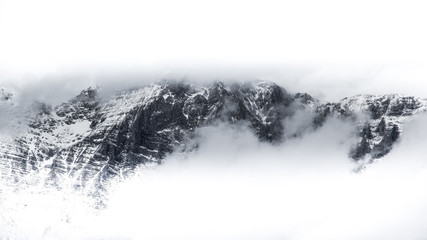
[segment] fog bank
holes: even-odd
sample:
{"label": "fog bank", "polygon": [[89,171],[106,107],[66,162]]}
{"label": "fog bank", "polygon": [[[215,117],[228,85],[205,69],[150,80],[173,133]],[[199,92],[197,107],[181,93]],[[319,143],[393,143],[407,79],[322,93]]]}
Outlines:
{"label": "fog bank", "polygon": [[390,154],[360,173],[352,172],[354,165],[347,156],[352,140],[352,124],[331,118],[325,126],[302,137],[289,140],[280,145],[273,146],[259,141],[246,126],[221,124],[199,129],[197,140],[200,146],[198,150],[188,154],[175,153],[166,158],[163,165],[156,167],[142,167],[135,176],[112,183],[106,196],[107,205],[105,209],[96,209],[93,201],[72,189],[59,191],[33,187],[15,192],[4,189],[0,203],[2,227],[0,236],[12,236],[22,238],[64,239],[264,239],[417,239],[425,238],[427,217],[426,164],[425,135],[427,131],[424,123],[427,117],[423,116],[406,124],[401,140]]}

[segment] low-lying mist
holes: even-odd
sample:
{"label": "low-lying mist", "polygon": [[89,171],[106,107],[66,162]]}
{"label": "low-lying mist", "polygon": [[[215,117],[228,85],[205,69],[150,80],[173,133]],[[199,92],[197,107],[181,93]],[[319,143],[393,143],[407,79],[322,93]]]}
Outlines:
{"label": "low-lying mist", "polygon": [[200,128],[197,132],[198,150],[186,154],[176,153],[167,157],[162,165],[155,167],[141,167],[133,177],[112,183],[105,198],[107,203],[106,208],[96,208],[96,201],[72,189],[59,190],[49,189],[41,185],[26,187],[16,190],[1,187],[0,210],[0,238],[37,239],[425,239],[427,232],[427,159],[426,140],[427,128],[424,123],[427,117],[423,116],[406,124],[400,141],[392,152],[380,161],[371,165],[363,172],[352,171],[355,165],[347,157],[349,147],[354,141],[351,123],[332,118],[321,128],[277,145],[260,142],[245,125],[218,124],[212,127]]}

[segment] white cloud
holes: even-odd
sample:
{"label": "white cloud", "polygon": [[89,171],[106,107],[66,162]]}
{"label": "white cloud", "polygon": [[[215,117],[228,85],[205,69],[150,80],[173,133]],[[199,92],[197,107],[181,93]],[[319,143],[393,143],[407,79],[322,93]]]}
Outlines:
{"label": "white cloud", "polygon": [[[424,235],[426,228],[421,223],[426,221],[425,163],[422,136],[409,130],[394,153],[362,174],[350,172],[352,165],[346,156],[350,140],[351,125],[333,119],[320,131],[309,134],[304,138],[292,140],[280,146],[272,146],[260,143],[245,128],[225,126],[201,129],[201,148],[188,158],[169,157],[163,166],[153,171],[147,171],[123,184],[112,196],[110,204],[100,225],[111,224],[114,219],[127,219],[115,224],[115,229],[105,235],[121,236],[125,232],[134,238],[169,239],[316,239],[416,239]],[[420,119],[408,125],[424,131],[425,126],[418,126],[424,119]],[[409,163],[409,167],[415,162],[417,167],[401,168]]]}
{"label": "white cloud", "polygon": [[[398,146],[380,162],[373,165],[364,172],[358,174],[351,171],[354,166],[347,156],[348,150],[353,141],[351,132],[353,128],[351,124],[332,118],[320,129],[275,146],[259,142],[246,126],[221,124],[198,130],[199,150],[188,155],[173,154],[167,158],[164,165],[153,169],[142,169],[137,175],[109,186],[107,208],[99,210],[92,208],[96,202],[77,191],[66,188],[60,191],[42,188],[38,186],[22,187],[19,192],[4,187],[0,207],[2,215],[0,222],[5,227],[0,230],[2,236],[57,238],[170,239],[381,239],[417,239],[425,235],[426,207],[427,193],[425,189],[426,176],[425,147],[425,118],[419,118],[407,124]],[[37,224],[28,224],[33,221]]]}
{"label": "white cloud", "polygon": [[[346,239],[416,239],[424,234],[426,229],[421,223],[425,221],[427,193],[425,189],[425,174],[426,168],[422,154],[423,143],[418,141],[420,136],[410,130],[395,153],[361,174],[351,173],[352,164],[347,158],[348,147],[351,142],[350,133],[352,128],[349,124],[332,119],[324,128],[301,139],[290,140],[279,147],[261,143],[244,127],[222,125],[200,129],[200,149],[188,158],[173,155],[167,159],[164,165],[154,170],[141,171],[142,175],[130,179],[121,185],[112,193],[108,209],[100,215],[99,230],[105,236],[158,239]],[[418,163],[417,168],[400,168],[408,162]],[[416,129],[420,129],[418,124],[422,119],[415,122]],[[104,226],[115,225],[107,231]]]}

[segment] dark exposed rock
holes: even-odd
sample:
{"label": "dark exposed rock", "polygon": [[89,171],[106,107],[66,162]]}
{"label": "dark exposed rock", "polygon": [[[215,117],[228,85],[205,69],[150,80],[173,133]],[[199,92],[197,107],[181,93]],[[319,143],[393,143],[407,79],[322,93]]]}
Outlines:
{"label": "dark exposed rock", "polygon": [[315,103],[316,101],[312,96],[306,93],[296,93],[294,96],[294,98],[299,100],[304,104],[306,104]]}
{"label": "dark exposed rock", "polygon": [[386,99],[382,101],[375,101],[370,104],[368,108],[371,114],[371,118],[374,119],[378,119],[382,117],[386,112],[388,108],[390,103],[390,99]]}
{"label": "dark exposed rock", "polygon": [[402,97],[398,99],[397,99],[395,103],[390,105],[390,107],[388,115],[390,116],[394,116],[411,115],[413,110],[417,109],[418,107],[418,105],[414,97]]}
{"label": "dark exposed rock", "polygon": [[372,139],[373,137],[373,135],[371,131],[371,125],[370,127],[369,123],[365,123],[364,127],[363,128],[360,133],[360,137],[364,138],[365,139]]}
{"label": "dark exposed rock", "polygon": [[97,89],[92,87],[82,91],[79,95],[72,99],[68,102],[62,104],[55,108],[56,115],[60,117],[66,117],[66,124],[74,124],[76,119],[92,119],[94,116],[94,111],[99,104],[99,99],[97,95]]}
{"label": "dark exposed rock", "polygon": [[394,124],[390,132],[389,139],[390,137],[391,142],[395,142],[398,139],[399,135],[400,135],[398,126],[395,124]]}
{"label": "dark exposed rock", "polygon": [[375,131],[376,132],[380,135],[383,136],[385,135],[386,125],[385,119],[383,118],[382,118]]}
{"label": "dark exposed rock", "polygon": [[355,160],[359,160],[361,159],[371,152],[372,150],[366,137],[362,137],[362,140],[351,150],[350,154],[351,158]]}
{"label": "dark exposed rock", "polygon": [[372,151],[372,156],[374,159],[379,158],[384,156],[390,152],[392,148],[392,146],[398,139],[400,132],[399,134],[399,129],[397,125],[393,125],[393,126],[390,130],[386,130],[385,135],[379,144],[374,145],[374,147]]}
{"label": "dark exposed rock", "polygon": [[[321,126],[329,116],[335,116],[348,119],[354,122],[359,130],[359,142],[350,150],[350,157],[357,161],[361,159],[367,158],[372,160],[380,158],[384,156],[391,151],[393,145],[398,139],[401,131],[400,126],[401,122],[404,118],[412,115],[419,110],[422,105],[419,99],[412,97],[403,97],[396,95],[373,96],[369,95],[360,95],[350,98],[346,98],[337,103],[328,103],[324,105],[320,105],[317,109],[317,115],[314,120],[314,127]],[[370,118],[367,120],[357,120],[364,112],[368,113]],[[427,110],[425,105],[423,111]]]}

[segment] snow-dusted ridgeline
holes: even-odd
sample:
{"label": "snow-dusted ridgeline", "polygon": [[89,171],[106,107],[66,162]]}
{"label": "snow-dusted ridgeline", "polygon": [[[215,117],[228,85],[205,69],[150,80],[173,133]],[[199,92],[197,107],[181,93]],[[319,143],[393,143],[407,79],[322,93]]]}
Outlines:
{"label": "snow-dusted ridgeline", "polygon": [[[73,179],[72,186],[93,189],[92,186],[101,184],[111,176],[125,175],[141,164],[159,164],[165,155],[177,149],[194,149],[185,145],[194,137],[195,128],[214,124],[219,121],[225,121],[236,124],[247,123],[261,141],[272,142],[286,141],[286,137],[299,137],[306,131],[314,131],[332,116],[353,121],[357,141],[349,153],[349,157],[355,161],[362,167],[387,154],[398,139],[405,121],[418,114],[427,111],[427,100],[423,99],[398,95],[360,95],[344,99],[335,103],[322,103],[305,93],[292,94],[272,82],[261,81],[241,84],[226,84],[219,82],[206,86],[196,86],[191,84],[175,82],[167,82],[157,83],[137,89],[120,92],[107,99],[101,99],[98,95],[98,89],[93,87],[84,90],[77,96],[69,101],[57,106],[51,106],[41,103],[32,104],[34,114],[23,124],[14,126],[21,129],[17,135],[3,134],[1,138],[0,156],[2,177],[10,178],[16,181],[22,181],[23,176],[35,171],[43,171],[45,178],[39,181],[58,185],[69,179]],[[284,123],[291,120],[296,113],[302,111],[312,116],[311,125],[290,134]],[[0,97],[4,109],[13,109],[13,95],[2,89]]]}

